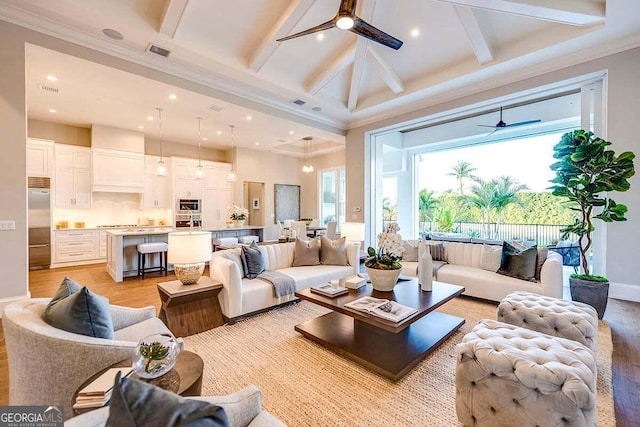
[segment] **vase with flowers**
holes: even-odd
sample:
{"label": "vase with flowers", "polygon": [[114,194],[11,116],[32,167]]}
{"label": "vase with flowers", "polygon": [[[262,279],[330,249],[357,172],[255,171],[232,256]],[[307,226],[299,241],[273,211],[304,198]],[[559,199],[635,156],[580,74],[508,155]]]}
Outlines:
{"label": "vase with flowers", "polygon": [[235,225],[239,227],[243,226],[249,214],[248,209],[242,207],[234,204],[228,209],[229,216],[231,220],[235,221]]}
{"label": "vase with flowers", "polygon": [[378,246],[377,250],[372,247],[368,247],[368,257],[365,262],[365,268],[374,289],[378,291],[388,292],[392,291],[400,275],[402,266],[400,262],[404,251],[402,239],[399,233],[399,226],[395,223],[388,223],[382,233],[378,234],[377,239]]}

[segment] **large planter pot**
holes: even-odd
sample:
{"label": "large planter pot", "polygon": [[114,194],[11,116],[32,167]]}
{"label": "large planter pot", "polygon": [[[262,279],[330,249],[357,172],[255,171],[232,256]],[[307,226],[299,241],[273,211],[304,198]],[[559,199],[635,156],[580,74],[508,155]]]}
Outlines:
{"label": "large planter pot", "polygon": [[236,227],[242,227],[246,224],[245,223],[246,220],[235,220]]}
{"label": "large planter pot", "polygon": [[388,292],[392,291],[400,275],[401,271],[400,269],[390,270],[375,269],[371,268],[365,266],[365,269],[371,282],[373,289],[379,291]]}
{"label": "large planter pot", "polygon": [[606,308],[608,300],[609,282],[600,282],[574,278],[569,278],[570,289],[572,300],[590,305],[596,309],[599,319],[603,318]]}

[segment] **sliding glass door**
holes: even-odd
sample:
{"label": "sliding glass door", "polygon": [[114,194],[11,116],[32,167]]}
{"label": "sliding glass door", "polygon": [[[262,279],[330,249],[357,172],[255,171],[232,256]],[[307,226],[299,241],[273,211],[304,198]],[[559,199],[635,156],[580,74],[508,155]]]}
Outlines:
{"label": "sliding glass door", "polygon": [[345,168],[339,168],[337,169],[323,170],[320,174],[319,192],[320,196],[320,224],[324,226],[331,221],[337,221],[338,225],[338,231],[340,228],[340,224],[345,221]]}

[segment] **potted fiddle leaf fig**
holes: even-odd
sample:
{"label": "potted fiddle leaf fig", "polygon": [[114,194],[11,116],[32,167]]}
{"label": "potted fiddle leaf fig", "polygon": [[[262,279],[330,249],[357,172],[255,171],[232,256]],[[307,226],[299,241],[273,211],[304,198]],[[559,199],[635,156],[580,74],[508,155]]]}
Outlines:
{"label": "potted fiddle leaf fig", "polygon": [[550,182],[554,184],[551,188],[553,195],[566,198],[571,208],[580,213],[575,222],[561,230],[564,239],[571,234],[577,235],[581,261],[581,274],[571,274],[570,280],[571,299],[592,305],[598,313],[599,318],[603,317],[607,302],[609,285],[608,279],[602,276],[592,275],[589,269],[588,258],[592,243],[592,234],[594,230],[594,219],[599,219],[605,222],[626,221],[627,206],[616,202],[609,196],[613,191],[624,192],[630,189],[629,179],[635,174],[634,163],[635,154],[628,151],[617,155],[608,148],[612,143],[584,130],[576,130],[563,135],[559,143],[554,146],[554,158],[559,160],[551,165],[551,170],[557,174]]}

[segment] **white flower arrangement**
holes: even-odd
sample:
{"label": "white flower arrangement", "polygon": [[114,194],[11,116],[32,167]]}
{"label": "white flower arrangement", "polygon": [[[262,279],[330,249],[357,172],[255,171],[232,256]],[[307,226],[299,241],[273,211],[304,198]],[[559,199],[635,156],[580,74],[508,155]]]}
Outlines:
{"label": "white flower arrangement", "polygon": [[397,223],[388,223],[384,231],[377,236],[378,244],[378,248],[377,252],[373,247],[368,247],[368,254],[369,256],[365,262],[365,266],[369,268],[389,270],[395,270],[403,268],[399,261],[402,259],[402,255],[404,251],[402,237],[398,234],[399,230]]}
{"label": "white flower arrangement", "polygon": [[228,213],[231,220],[246,220],[249,214],[249,213],[248,209],[242,207],[234,204],[228,208]]}

